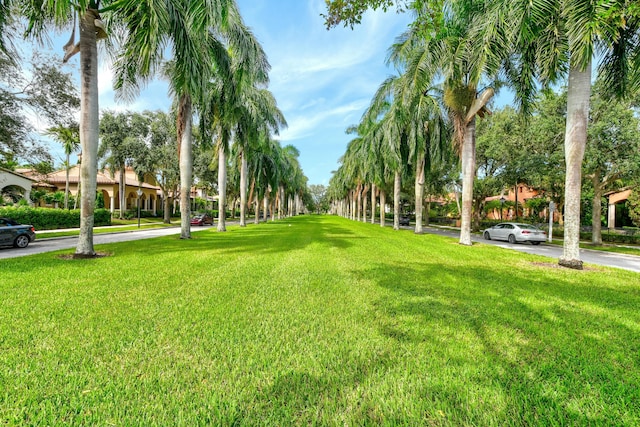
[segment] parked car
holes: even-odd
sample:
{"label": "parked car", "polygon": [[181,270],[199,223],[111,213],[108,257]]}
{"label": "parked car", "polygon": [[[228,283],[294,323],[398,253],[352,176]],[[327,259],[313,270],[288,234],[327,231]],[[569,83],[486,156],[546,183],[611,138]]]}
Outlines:
{"label": "parked car", "polygon": [[9,218],[0,218],[0,245],[4,246],[8,246],[12,245],[18,248],[26,248],[30,242],[34,241],[36,236],[34,227],[31,225],[23,225]]}
{"label": "parked car", "polygon": [[530,224],[507,222],[505,223],[500,223],[484,230],[483,235],[486,240],[504,240],[510,243],[525,242],[529,242],[533,245],[538,245],[542,242],[546,241],[546,232]]}
{"label": "parked car", "polygon": [[410,216],[405,214],[399,216],[399,225],[404,226],[409,226],[410,222]]}
{"label": "parked car", "polygon": [[213,225],[213,217],[207,214],[199,214],[192,217],[190,223],[192,225],[204,226],[205,225]]}

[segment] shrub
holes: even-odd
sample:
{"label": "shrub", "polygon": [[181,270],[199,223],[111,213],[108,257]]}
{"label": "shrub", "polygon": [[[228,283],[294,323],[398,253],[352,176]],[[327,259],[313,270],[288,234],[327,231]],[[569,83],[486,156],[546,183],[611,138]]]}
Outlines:
{"label": "shrub", "polygon": [[[31,224],[38,230],[44,230],[64,228],[78,228],[80,225],[80,210],[70,210],[43,208],[35,208],[34,207],[4,207],[0,208],[0,217],[8,217],[24,224]],[[94,212],[94,226],[111,225],[111,216],[109,211],[104,209],[96,209]]]}
{"label": "shrub", "polygon": [[[601,237],[602,235],[602,241],[608,243],[631,244],[640,244],[640,234],[636,233],[626,233],[624,234],[615,232],[611,232],[603,231]],[[592,232],[581,232],[580,235],[581,240],[590,241],[592,240]]]}

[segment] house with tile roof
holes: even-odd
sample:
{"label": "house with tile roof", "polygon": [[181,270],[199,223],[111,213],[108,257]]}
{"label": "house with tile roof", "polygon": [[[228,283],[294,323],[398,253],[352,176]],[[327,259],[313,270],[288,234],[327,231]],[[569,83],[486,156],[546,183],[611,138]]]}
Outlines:
{"label": "house with tile roof", "polygon": [[[145,181],[139,181],[137,175],[132,168],[127,167],[125,171],[125,203],[124,210],[137,209],[137,192],[139,188],[142,192],[140,203],[141,211],[145,211],[155,215],[162,209],[163,193],[153,177],[147,176]],[[97,191],[103,195],[105,208],[113,212],[121,209],[118,195],[119,187],[119,173],[112,174],[106,170],[97,172]],[[64,191],[66,183],[66,170],[64,169],[41,175],[34,171],[25,169],[20,172],[34,181],[33,186],[46,188],[50,191]],[[74,198],[78,193],[80,178],[80,168],[78,164],[69,169],[69,185],[70,199]]]}

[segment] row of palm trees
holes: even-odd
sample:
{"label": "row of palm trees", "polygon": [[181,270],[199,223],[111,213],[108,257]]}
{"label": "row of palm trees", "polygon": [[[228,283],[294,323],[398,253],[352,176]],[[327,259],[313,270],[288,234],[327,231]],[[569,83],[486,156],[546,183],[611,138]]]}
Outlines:
{"label": "row of palm trees", "polygon": [[[80,52],[81,108],[79,132],[82,152],[81,181],[82,188],[80,237],[75,253],[76,257],[95,257],[93,245],[93,218],[95,203],[99,125],[98,86],[98,42],[102,40],[114,59],[114,87],[121,98],[126,99],[136,96],[141,88],[161,70],[168,78],[177,113],[177,139],[179,150],[181,209],[181,238],[190,238],[190,209],[189,196],[193,178],[193,117],[197,117],[203,133],[210,140],[218,155],[220,200],[225,201],[227,157],[232,139],[242,149],[240,157],[260,135],[270,135],[286,123],[267,88],[269,64],[261,46],[242,20],[235,0],[80,0],[72,2],[52,0],[35,2],[27,0],[3,0],[0,6],[0,50],[9,58],[11,43],[4,30],[23,18],[27,23],[26,35],[40,39],[52,28],[63,29],[73,25],[69,41],[65,46],[65,61]],[[224,206],[220,206],[219,230],[224,230]],[[164,52],[171,52],[171,62],[165,63]],[[77,22],[79,41],[75,40]],[[243,182],[246,188],[246,174]]]}
{"label": "row of palm trees", "polygon": [[[394,188],[398,187],[402,166],[415,166],[416,198],[418,202],[424,176],[423,171],[427,163],[437,164],[444,149],[441,143],[445,127],[451,130],[454,150],[459,154],[462,172],[462,194],[460,244],[470,245],[473,184],[476,173],[475,156],[475,119],[490,113],[487,106],[496,91],[506,83],[514,90],[518,104],[525,115],[529,113],[538,89],[568,79],[568,90],[565,147],[566,174],[564,252],[559,264],[582,269],[579,251],[581,171],[585,149],[593,57],[600,58],[598,71],[607,83],[610,94],[621,96],[638,90],[640,86],[640,10],[635,1],[543,0],[510,1],[500,0],[433,0],[411,2],[418,18],[390,49],[388,60],[397,66],[401,74],[382,84],[358,127],[359,135],[348,147],[341,168],[334,177],[334,196],[344,196],[346,188],[357,190],[384,180],[378,172],[388,169],[394,173]],[[346,24],[356,22],[352,10],[330,0],[331,26],[345,19]],[[377,162],[372,162],[367,152],[379,152]],[[372,6],[374,2],[362,0],[354,3]],[[417,222],[421,203],[416,203]],[[363,143],[367,149],[358,148]]]}
{"label": "row of palm trees", "polygon": [[298,214],[304,210],[303,201],[304,196],[307,191],[307,178],[303,173],[298,159],[300,153],[294,146],[290,145],[282,147],[279,142],[265,134],[261,134],[255,141],[258,145],[253,144],[246,146],[234,144],[231,150],[231,154],[234,160],[232,164],[232,177],[238,184],[238,191],[234,191],[234,197],[240,200],[240,226],[245,226],[248,207],[252,205],[255,213],[254,222],[258,223],[260,210],[265,221],[269,212],[272,220],[279,219],[283,216],[290,216]]}

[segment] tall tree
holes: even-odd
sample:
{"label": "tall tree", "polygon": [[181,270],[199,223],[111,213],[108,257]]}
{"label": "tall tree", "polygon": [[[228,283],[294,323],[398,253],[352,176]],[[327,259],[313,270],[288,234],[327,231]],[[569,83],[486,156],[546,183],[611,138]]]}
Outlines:
{"label": "tall tree", "polygon": [[318,215],[319,214],[328,210],[326,198],[327,192],[327,186],[320,184],[313,184],[309,186],[309,190],[312,196],[314,204],[314,209]]}
{"label": "tall tree", "polygon": [[50,162],[52,158],[47,147],[33,137],[34,129],[28,117],[35,114],[39,121],[48,127],[57,129],[73,126],[80,103],[71,75],[64,72],[60,64],[51,57],[35,54],[30,61],[24,61],[15,53],[9,58],[3,58],[0,53],[0,166],[13,158],[33,164],[43,161]]}
{"label": "tall tree", "polygon": [[[460,244],[471,245],[471,224],[473,185],[476,171],[475,162],[475,125],[476,115],[482,117],[488,113],[487,105],[494,93],[492,86],[480,91],[480,84],[483,78],[491,76],[492,82],[497,71],[496,66],[489,62],[484,49],[478,47],[470,32],[471,24],[484,10],[482,2],[466,1],[451,2],[448,6],[451,13],[442,13],[441,2],[414,2],[419,17],[432,17],[428,19],[421,19],[400,37],[392,49],[390,58],[393,62],[406,64],[407,79],[414,94],[426,94],[432,89],[434,80],[443,80],[442,101],[449,113],[454,131],[454,145],[461,158],[463,181]],[[414,104],[409,111],[417,109]]]}
{"label": "tall tree", "polygon": [[237,120],[235,127],[235,138],[234,143],[237,147],[240,164],[240,226],[246,226],[245,222],[247,199],[247,158],[254,150],[259,149],[260,133],[264,133],[277,135],[280,128],[286,126],[286,122],[282,113],[278,108],[274,96],[265,88],[260,88],[248,82],[241,86],[237,84],[236,89],[239,93]]}
{"label": "tall tree", "polygon": [[[52,26],[62,28],[74,22],[71,39],[65,46],[65,62],[71,55],[80,52],[81,89],[80,94],[80,138],[83,156],[80,168],[80,182],[82,189],[81,200],[80,231],[75,257],[92,257],[96,255],[93,246],[93,232],[96,186],[99,112],[98,106],[97,39],[107,37],[98,11],[100,0],[81,0],[77,2],[61,2],[50,0],[35,2],[24,0],[18,0],[14,2],[18,7],[5,9],[20,11],[28,22],[26,34],[41,39],[46,29]],[[76,19],[79,24],[79,42],[75,44]]]}
{"label": "tall tree", "polygon": [[71,154],[78,150],[80,145],[79,132],[79,128],[78,124],[72,124],[68,126],[61,125],[49,128],[46,132],[46,134],[52,137],[60,143],[62,144],[65,155],[65,183],[64,206],[65,210],[69,209],[68,203],[69,199],[69,186],[70,158]]}
{"label": "tall tree", "polygon": [[152,157],[153,173],[157,182],[161,189],[163,202],[163,221],[168,224],[171,222],[171,196],[175,197],[179,183],[179,173],[176,130],[175,126],[176,121],[174,113],[168,114],[161,111],[143,113],[149,118],[150,124],[149,140],[150,148],[150,156]]}
{"label": "tall tree", "polygon": [[592,211],[592,244],[597,245],[602,244],[601,223],[602,199],[606,190],[613,190],[624,179],[629,180],[640,175],[640,121],[634,114],[629,102],[613,101],[602,97],[602,82],[596,86],[592,97],[588,136],[584,164],[585,177],[590,181],[593,188]]}
{"label": "tall tree", "polygon": [[608,93],[619,95],[632,93],[640,86],[640,75],[636,65],[640,59],[640,9],[635,1],[615,0],[604,2],[595,2],[584,0],[537,0],[516,2],[496,0],[490,14],[485,17],[483,27],[494,34],[501,34],[502,48],[494,52],[497,56],[508,54],[511,67],[507,69],[511,81],[521,102],[525,106],[536,89],[535,76],[546,86],[566,76],[568,82],[567,113],[564,144],[566,164],[565,185],[564,235],[563,254],[559,261],[560,265],[581,269],[582,265],[579,252],[580,213],[582,174],[582,165],[587,141],[592,77],[592,62],[596,54],[599,59],[598,74],[604,80]]}
{"label": "tall tree", "polygon": [[138,152],[138,140],[146,139],[149,132],[149,120],[140,113],[104,111],[102,115],[100,126],[101,141],[98,150],[98,158],[102,160],[101,170],[107,167],[113,177],[117,172],[119,185],[118,196],[120,219],[124,218],[126,206],[126,167],[133,166],[133,162]]}
{"label": "tall tree", "polygon": [[[65,28],[73,22],[73,29],[68,43],[63,47],[65,51],[64,62],[79,51],[80,55],[81,96],[80,135],[82,154],[80,181],[82,189],[80,232],[75,257],[94,257],[93,232],[96,187],[99,122],[97,56],[97,41],[108,36],[105,21],[112,27],[121,28],[119,40],[111,39],[119,54],[116,61],[118,82],[117,89],[122,89],[123,80],[136,83],[139,77],[145,78],[153,74],[168,41],[175,41],[176,29],[184,34],[193,30],[198,34],[198,40],[202,40],[203,29],[216,28],[208,22],[196,29],[205,20],[200,1],[184,2],[176,0],[169,0],[160,3],[148,0],[80,0],[75,2],[15,0],[11,2],[4,2],[0,8],[0,25],[4,26],[11,18],[9,14],[17,10],[28,22],[26,34],[40,39],[44,38],[45,30],[52,27]],[[188,49],[192,65],[201,63],[197,54],[204,50]],[[79,43],[75,42],[76,24],[78,23]],[[4,39],[1,47],[6,48],[7,44]],[[190,10],[191,15],[185,14],[185,9]],[[101,14],[107,18],[102,20]],[[10,7],[12,2],[16,7]]]}
{"label": "tall tree", "polygon": [[239,55],[244,55],[248,48],[246,31],[235,0],[218,0],[207,2],[192,0],[185,1],[169,0],[159,3],[142,3],[132,0],[124,0],[121,7],[133,13],[125,15],[122,25],[126,28],[122,43],[125,48],[121,50],[116,63],[116,88],[127,93],[136,92],[140,85],[153,76],[160,63],[164,49],[168,42],[172,51],[172,63],[164,70],[170,82],[170,90],[177,108],[177,135],[180,172],[181,239],[190,239],[190,193],[192,182],[193,157],[192,144],[192,118],[194,106],[200,108],[204,105],[206,88],[218,69],[224,69],[227,58],[227,45],[235,46]]}
{"label": "tall tree", "polygon": [[247,108],[251,108],[250,96],[256,82],[265,84],[268,80],[269,65],[266,55],[258,41],[237,15],[233,26],[226,39],[216,41],[216,62],[210,79],[205,86],[201,106],[200,123],[203,134],[215,141],[213,145],[219,161],[218,172],[219,212],[217,231],[226,231],[225,218],[226,207],[227,159],[234,134],[242,139],[241,146],[245,143],[247,137],[256,136],[251,126],[245,126],[256,123],[246,117]]}

